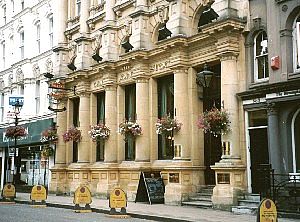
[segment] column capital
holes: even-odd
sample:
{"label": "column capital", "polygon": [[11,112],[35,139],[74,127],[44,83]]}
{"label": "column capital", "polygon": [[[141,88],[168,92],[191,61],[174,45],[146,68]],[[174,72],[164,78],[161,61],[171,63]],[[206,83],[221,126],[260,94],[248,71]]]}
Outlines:
{"label": "column capital", "polygon": [[233,60],[237,60],[237,58],[238,54],[234,52],[225,52],[227,53],[222,53],[218,55],[220,59],[221,63],[223,61]]}
{"label": "column capital", "polygon": [[89,98],[91,94],[91,92],[86,90],[87,91],[80,91],[76,93],[78,94],[81,99],[81,97],[85,97]]}
{"label": "column capital", "polygon": [[185,73],[187,74],[188,72],[188,68],[190,67],[184,66],[174,66],[176,67],[172,67],[171,70],[172,70],[174,74]]}
{"label": "column capital", "polygon": [[268,115],[277,115],[278,113],[278,108],[274,102],[272,103],[267,103],[266,108],[267,106],[267,111]]}
{"label": "column capital", "polygon": [[105,85],[104,87],[105,91],[116,91],[117,89],[117,84],[112,84],[110,85]]}

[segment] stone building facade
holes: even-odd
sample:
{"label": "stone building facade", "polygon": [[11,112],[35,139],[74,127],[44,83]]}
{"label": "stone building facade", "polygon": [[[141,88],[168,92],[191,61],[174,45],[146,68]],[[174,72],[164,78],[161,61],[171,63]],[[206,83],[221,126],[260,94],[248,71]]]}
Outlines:
{"label": "stone building facade", "polygon": [[[159,172],[162,176],[165,186],[165,204],[179,204],[202,187],[209,184],[216,184],[213,195],[214,206],[231,205],[235,203],[237,194],[247,189],[246,156],[243,106],[236,94],[246,90],[245,50],[243,33],[247,29],[248,1],[206,0],[113,0],[105,1],[55,0],[57,23],[56,22],[58,44],[54,47],[55,59],[53,70],[54,78],[64,80],[67,88],[72,89],[76,86],[75,91],[68,91],[68,99],[64,101],[66,111],[57,113],[58,135],[62,134],[73,125],[81,130],[82,137],[80,142],[64,142],[59,139],[56,149],[56,162],[52,170],[52,179],[49,191],[60,193],[74,192],[77,186],[84,183],[90,187],[93,194],[104,197],[116,186],[120,186],[127,194],[128,200],[135,200],[141,172]],[[231,131],[221,138],[205,135],[196,125],[199,115],[213,106],[222,107],[230,112]],[[169,115],[177,119],[182,125],[181,130],[166,139],[156,134],[155,123],[165,115]],[[118,133],[118,125],[126,119],[139,123],[142,128],[142,135],[124,141],[124,137]],[[92,142],[87,131],[98,122],[104,122],[112,130],[109,138],[103,142]],[[209,89],[196,85],[196,74],[203,70],[205,62],[215,74]],[[226,152],[222,152],[222,143],[228,144]]]}
{"label": "stone building facade", "polygon": [[[41,166],[40,150],[44,147],[40,141],[41,136],[41,132],[51,126],[55,115],[47,109],[48,105],[48,100],[47,96],[48,90],[47,80],[42,73],[52,72],[53,67],[52,50],[52,46],[57,44],[55,42],[55,32],[53,24],[54,19],[52,5],[52,1],[40,1],[36,0],[30,1],[9,1],[1,0],[0,3],[0,92],[0,153],[2,154],[1,163],[1,187],[3,186],[5,175],[7,175],[6,182],[11,182],[13,172],[17,173],[13,168],[13,162],[17,164],[17,170],[22,174],[18,176],[23,184],[47,184],[48,179],[45,180],[44,173],[38,175],[37,173]],[[18,116],[18,125],[25,126],[29,136],[17,139],[17,153],[16,160],[14,160],[14,141],[6,139],[4,131],[7,127],[15,125],[15,115],[13,106],[9,102],[9,97],[19,96],[24,98],[23,106]],[[5,150],[7,157],[9,154],[7,170],[5,174]],[[43,165],[42,170],[46,169]]]}
{"label": "stone building facade", "polygon": [[246,82],[246,90],[238,94],[242,101],[245,112],[246,139],[247,153],[248,192],[259,193],[261,186],[257,174],[258,165],[263,164],[270,165],[276,174],[287,174],[299,176],[300,133],[299,129],[300,123],[300,112],[299,101],[300,97],[299,84],[299,53],[300,45],[299,43],[300,1],[275,0],[277,1],[249,1],[249,13],[248,30],[246,36],[245,43],[246,71],[247,75]]}

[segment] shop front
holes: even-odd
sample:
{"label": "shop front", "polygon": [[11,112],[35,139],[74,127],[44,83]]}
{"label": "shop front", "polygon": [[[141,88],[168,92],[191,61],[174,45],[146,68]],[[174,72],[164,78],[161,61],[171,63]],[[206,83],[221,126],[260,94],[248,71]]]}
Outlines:
{"label": "shop front", "polygon": [[17,138],[16,140],[5,137],[5,130],[7,127],[0,128],[0,146],[3,151],[0,157],[3,163],[1,170],[1,180],[3,183],[8,182],[15,182],[18,191],[26,191],[30,190],[31,186],[39,184],[44,185],[48,188],[49,178],[49,167],[54,164],[51,156],[43,154],[45,147],[50,147],[51,150],[55,150],[55,145],[51,145],[47,142],[41,142],[41,135],[43,131],[49,128],[53,125],[53,118],[48,119],[38,120],[25,123],[20,123],[19,125],[24,127],[27,133],[26,136]]}

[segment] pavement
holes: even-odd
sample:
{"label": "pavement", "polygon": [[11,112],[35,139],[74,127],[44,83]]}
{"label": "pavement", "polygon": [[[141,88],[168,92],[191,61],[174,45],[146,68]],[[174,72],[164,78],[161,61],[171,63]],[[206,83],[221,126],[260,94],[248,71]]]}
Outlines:
{"label": "pavement", "polygon": [[[129,215],[134,218],[140,218],[150,220],[159,221],[186,222],[190,221],[195,222],[256,222],[256,215],[238,214],[234,214],[230,212],[218,210],[210,209],[205,209],[186,206],[174,206],[163,204],[153,204],[128,202],[126,210]],[[73,197],[67,196],[57,196],[53,194],[49,194],[46,202],[49,207],[53,207],[70,209],[74,209]],[[96,212],[108,214],[110,209],[108,200],[100,199],[93,197],[93,201],[91,205],[93,211]],[[16,203],[30,204],[30,193],[17,193],[16,198]],[[299,219],[278,218],[278,222],[294,222],[299,221]]]}

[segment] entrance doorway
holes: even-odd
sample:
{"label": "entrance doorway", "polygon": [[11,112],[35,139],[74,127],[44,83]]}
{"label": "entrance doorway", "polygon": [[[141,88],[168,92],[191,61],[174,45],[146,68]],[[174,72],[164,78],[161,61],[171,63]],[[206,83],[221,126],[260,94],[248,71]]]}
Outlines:
{"label": "entrance doorway", "polygon": [[[214,136],[207,132],[204,136],[204,154],[205,174],[205,185],[215,185],[215,171],[211,169],[211,165],[215,165],[215,163],[221,160],[222,153],[221,140],[221,136]],[[215,107],[219,109],[221,108],[221,68],[220,64],[215,64],[217,65],[211,66],[210,70],[215,74],[210,84],[209,88],[204,88],[203,95],[203,110],[204,112],[211,109]]]}
{"label": "entrance doorway", "polygon": [[268,166],[269,162],[268,142],[268,138],[267,127],[263,127],[265,128],[257,128],[249,129],[250,143],[250,150],[251,168],[250,166],[251,174],[251,179],[252,193],[259,193],[264,190],[265,185],[262,178],[262,166]]}

